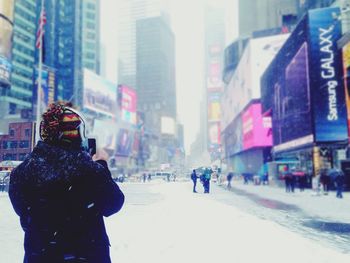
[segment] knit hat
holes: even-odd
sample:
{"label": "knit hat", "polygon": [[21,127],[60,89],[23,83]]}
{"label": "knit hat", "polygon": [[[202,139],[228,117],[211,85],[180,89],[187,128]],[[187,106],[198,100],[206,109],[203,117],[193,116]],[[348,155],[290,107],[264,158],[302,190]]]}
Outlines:
{"label": "knit hat", "polygon": [[80,130],[84,124],[84,122],[82,118],[73,108],[69,107],[72,104],[62,103],[54,103],[49,106],[47,111],[42,115],[42,120],[40,126],[40,135],[43,141],[49,142],[57,144],[63,143],[64,144],[81,145],[82,140],[82,136],[84,136]]}

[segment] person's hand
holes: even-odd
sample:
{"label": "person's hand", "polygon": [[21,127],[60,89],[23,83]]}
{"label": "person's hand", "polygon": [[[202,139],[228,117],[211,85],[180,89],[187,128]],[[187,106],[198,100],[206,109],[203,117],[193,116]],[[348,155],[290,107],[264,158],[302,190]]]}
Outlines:
{"label": "person's hand", "polygon": [[92,156],[93,161],[101,160],[108,161],[109,157],[108,153],[103,149],[100,149],[100,148],[96,150],[96,154]]}

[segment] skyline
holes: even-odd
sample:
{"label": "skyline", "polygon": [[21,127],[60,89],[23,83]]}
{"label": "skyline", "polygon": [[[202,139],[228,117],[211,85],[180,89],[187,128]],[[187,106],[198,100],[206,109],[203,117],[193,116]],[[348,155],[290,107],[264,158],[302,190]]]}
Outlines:
{"label": "skyline", "polygon": [[[176,76],[177,98],[177,113],[178,121],[184,125],[185,143],[185,150],[189,155],[190,147],[199,132],[200,112],[200,103],[203,98],[204,82],[204,14],[205,0],[194,0],[189,3],[184,0],[170,0],[169,9],[171,23],[171,27],[175,36],[176,46],[175,50],[176,56]],[[101,13],[104,14],[101,18],[101,42],[106,48],[107,57],[106,64],[106,78],[117,83],[117,62],[118,58],[117,25],[111,26],[111,18],[118,14],[113,10],[118,10],[118,1],[101,0]],[[234,40],[237,34],[237,23],[235,23],[235,16],[233,13],[226,16],[226,45]],[[232,1],[223,0],[221,1],[209,1],[211,5],[218,5],[222,6],[227,10],[231,10],[235,13],[237,12],[236,4],[238,0]]]}

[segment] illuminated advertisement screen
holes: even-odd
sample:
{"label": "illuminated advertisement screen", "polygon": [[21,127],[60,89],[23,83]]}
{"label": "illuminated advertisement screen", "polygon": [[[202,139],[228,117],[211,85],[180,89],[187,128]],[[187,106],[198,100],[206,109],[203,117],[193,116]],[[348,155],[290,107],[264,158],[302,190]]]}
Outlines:
{"label": "illuminated advertisement screen", "polygon": [[126,129],[120,129],[118,133],[117,142],[117,147],[116,151],[117,155],[124,156],[128,156],[131,154],[133,143],[133,133],[130,131]]}
{"label": "illuminated advertisement screen", "polygon": [[343,47],[343,65],[344,75],[345,95],[347,109],[347,113],[348,119],[347,118],[348,124],[348,128],[349,136],[350,138],[350,42]]}
{"label": "illuminated advertisement screen", "polygon": [[282,82],[275,83],[274,88],[274,101],[273,120],[274,142],[277,145],[292,140],[312,134],[312,118],[310,92],[310,85],[308,67],[308,51],[307,44],[305,41],[300,48],[285,68]]}
{"label": "illuminated advertisement screen", "polygon": [[313,103],[315,106],[313,110],[315,127],[315,136],[316,142],[344,141],[348,139],[347,116],[344,94],[344,84],[342,78],[342,68],[341,53],[337,47],[337,42],[342,36],[340,13],[340,8],[323,8],[309,11],[309,21],[310,49],[312,60],[310,61],[312,87],[314,87],[313,94]]}
{"label": "illuminated advertisement screen", "polygon": [[208,93],[208,121],[211,122],[219,122],[221,118],[221,112],[220,97],[220,93]]}
{"label": "illuminated advertisement screen", "polygon": [[261,103],[256,104],[252,104],[242,115],[242,122],[243,144],[243,149],[246,150],[255,147],[259,147],[272,146],[271,117],[263,117],[261,111]]}
{"label": "illuminated advertisement screen", "polygon": [[137,95],[135,90],[127,86],[123,85],[119,85],[118,88],[118,95],[119,103],[121,110],[121,116],[122,120],[126,121],[135,125],[136,125],[137,121],[137,116],[136,112],[137,104]]}
{"label": "illuminated advertisement screen", "polygon": [[344,97],[344,89],[340,74],[341,62],[336,42],[341,36],[340,20],[334,19],[340,15],[338,8],[313,9],[302,19],[262,76],[261,80],[262,110],[265,116],[272,116],[273,141],[275,148],[284,149],[314,142],[330,142],[347,140],[348,136],[346,111]]}
{"label": "illuminated advertisement screen", "polygon": [[112,117],[115,116],[116,109],[117,105],[117,86],[111,82],[110,82],[87,69],[84,69],[84,80],[83,78],[84,83],[83,108]]}
{"label": "illuminated advertisement screen", "polygon": [[230,157],[235,154],[241,152],[243,149],[243,130],[242,117],[239,115],[230,124],[225,131],[224,134],[223,138],[225,147],[225,153],[226,157]]}
{"label": "illuminated advertisement screen", "polygon": [[11,57],[13,25],[14,0],[7,0],[5,1],[0,1],[0,82],[4,84],[9,85],[10,81],[11,63],[10,65]]}
{"label": "illuminated advertisement screen", "polygon": [[209,123],[208,125],[209,139],[210,145],[217,145],[221,143],[220,125],[220,123]]}
{"label": "illuminated advertisement screen", "polygon": [[165,116],[161,117],[161,133],[164,134],[175,135],[175,120],[173,118]]}

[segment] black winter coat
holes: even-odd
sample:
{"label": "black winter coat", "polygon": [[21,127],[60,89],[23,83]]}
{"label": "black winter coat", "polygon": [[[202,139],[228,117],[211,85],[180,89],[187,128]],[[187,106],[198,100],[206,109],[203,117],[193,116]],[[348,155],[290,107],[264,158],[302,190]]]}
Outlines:
{"label": "black winter coat", "polygon": [[102,161],[94,162],[88,154],[80,149],[66,149],[48,144],[40,141],[30,155],[11,174],[10,180],[9,195],[13,206],[20,219],[21,225],[25,233],[24,245],[25,251],[24,263],[48,263],[75,262],[102,263],[110,262],[109,249],[109,242],[104,223],[103,216],[109,216],[119,211],[124,204],[124,196],[118,186],[112,179],[106,163]]}

